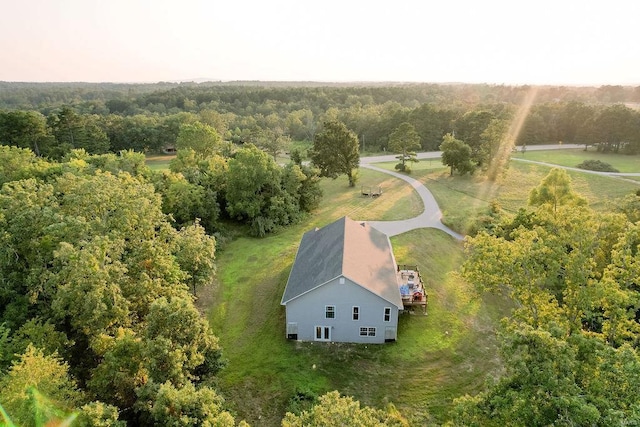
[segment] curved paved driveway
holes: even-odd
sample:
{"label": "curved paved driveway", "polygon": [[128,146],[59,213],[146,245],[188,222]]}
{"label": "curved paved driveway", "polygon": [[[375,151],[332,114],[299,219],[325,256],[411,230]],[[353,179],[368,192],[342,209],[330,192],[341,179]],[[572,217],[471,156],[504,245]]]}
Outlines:
{"label": "curved paved driveway", "polygon": [[364,161],[360,166],[392,175],[409,183],[417,192],[423,201],[424,209],[423,213],[411,219],[394,221],[367,221],[367,223],[391,237],[408,231],[420,228],[436,228],[445,232],[458,240],[463,240],[464,236],[450,229],[441,222],[442,214],[438,205],[431,192],[419,181],[408,176],[371,165],[368,161]]}

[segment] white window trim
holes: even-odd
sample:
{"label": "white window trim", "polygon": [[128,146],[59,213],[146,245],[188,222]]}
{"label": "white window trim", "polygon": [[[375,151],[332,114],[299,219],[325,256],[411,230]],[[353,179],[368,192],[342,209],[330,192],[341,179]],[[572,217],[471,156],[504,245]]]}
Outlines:
{"label": "white window trim", "polygon": [[[326,305],[325,308],[325,319],[336,319],[336,306],[334,305]],[[329,309],[330,306],[332,309],[333,317],[328,317]]]}
{"label": "white window trim", "polygon": [[[386,307],[384,308],[383,317],[383,321],[386,322],[390,322],[392,317],[391,314],[392,312],[391,307]],[[386,318],[387,316],[387,310],[388,312],[388,319]]]}
{"label": "white window trim", "polygon": [[[360,319],[360,306],[352,306],[352,321],[359,321]],[[357,313],[356,313],[355,309],[357,309]],[[353,318],[356,316],[357,315],[357,318]]]}
{"label": "white window trim", "polygon": [[377,333],[377,328],[375,327],[368,327],[364,326],[359,328],[359,336],[364,337],[376,337]]}

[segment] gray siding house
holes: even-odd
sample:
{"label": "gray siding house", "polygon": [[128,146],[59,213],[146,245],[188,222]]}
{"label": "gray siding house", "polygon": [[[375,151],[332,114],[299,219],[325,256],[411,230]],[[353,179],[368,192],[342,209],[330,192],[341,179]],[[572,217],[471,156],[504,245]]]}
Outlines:
{"label": "gray siding house", "polygon": [[399,288],[396,263],[389,239],[385,234],[366,224],[344,217],[322,228],[309,231],[303,235],[281,302],[286,308],[286,338],[307,341],[347,342],[358,343],[382,343],[396,340],[397,332],[398,312],[404,308]]}

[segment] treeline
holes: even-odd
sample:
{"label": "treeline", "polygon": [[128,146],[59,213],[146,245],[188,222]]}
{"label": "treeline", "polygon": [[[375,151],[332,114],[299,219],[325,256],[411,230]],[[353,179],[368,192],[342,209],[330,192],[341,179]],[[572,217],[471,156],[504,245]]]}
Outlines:
{"label": "treeline", "polygon": [[[489,102],[467,102],[465,96],[447,98],[446,86],[423,86],[331,88],[259,88],[240,86],[188,86],[141,94],[130,99],[100,99],[104,107],[87,109],[85,104],[75,103],[41,109],[13,110],[0,110],[0,143],[30,149],[40,156],[59,160],[73,149],[83,149],[90,154],[116,153],[128,149],[146,153],[156,153],[175,147],[181,127],[198,123],[213,127],[223,139],[238,145],[249,142],[263,148],[276,145],[275,154],[291,151],[291,142],[300,141],[312,142],[324,122],[341,121],[357,136],[362,152],[391,151],[390,137],[404,122],[412,125],[419,138],[419,149],[426,151],[438,150],[444,136],[450,133],[476,151],[482,138],[501,139],[508,130],[519,102],[523,101],[526,92],[524,88],[499,88],[511,95]],[[533,105],[522,127],[514,138],[519,146],[563,142],[598,146],[601,150],[633,154],[640,152],[640,112],[622,104],[594,104],[577,101],[553,101]],[[468,86],[475,91],[481,90],[473,86]]]}
{"label": "treeline", "polygon": [[550,142],[566,142],[597,146],[598,150],[604,152],[619,152],[629,154],[640,154],[640,112],[620,104],[604,106],[596,106],[573,102],[564,104],[558,103],[546,103],[533,106],[524,123],[523,128],[517,141],[518,145],[532,145]]}
{"label": "treeline", "polygon": [[[145,112],[151,105],[166,111],[176,108],[184,110],[185,106],[215,103],[225,108],[252,108],[270,101],[291,106],[290,111],[302,108],[312,108],[316,105],[320,108],[341,107],[354,100],[360,99],[380,104],[390,101],[405,105],[416,105],[424,103],[445,103],[467,104],[492,103],[519,103],[532,87],[527,85],[519,86],[476,84],[395,83],[391,82],[371,83],[285,82],[236,81],[232,82],[177,83],[163,82],[148,84],[100,83],[46,83],[0,82],[0,108],[37,110],[47,114],[49,109],[71,104],[82,113],[92,113],[105,114],[109,112],[135,114]],[[640,87],[604,85],[600,87],[536,86],[538,102],[556,102],[613,103],[640,102]],[[233,111],[238,115],[242,111]]]}

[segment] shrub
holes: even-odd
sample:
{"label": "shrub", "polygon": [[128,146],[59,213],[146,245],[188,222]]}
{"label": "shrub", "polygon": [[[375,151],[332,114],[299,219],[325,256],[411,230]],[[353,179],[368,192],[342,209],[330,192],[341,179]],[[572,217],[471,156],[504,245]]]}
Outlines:
{"label": "shrub", "polygon": [[584,160],[581,164],[577,165],[577,168],[588,170],[596,171],[609,172],[620,172],[615,168],[609,164],[600,160]]}

